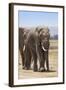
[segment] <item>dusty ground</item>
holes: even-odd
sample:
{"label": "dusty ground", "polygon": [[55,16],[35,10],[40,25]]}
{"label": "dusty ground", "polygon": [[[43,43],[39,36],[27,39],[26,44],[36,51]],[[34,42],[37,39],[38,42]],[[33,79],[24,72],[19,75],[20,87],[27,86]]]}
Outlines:
{"label": "dusty ground", "polygon": [[38,78],[51,77],[57,77],[57,73],[58,75],[57,71],[58,67],[58,62],[57,64],[58,60],[58,41],[56,40],[51,40],[50,43],[49,58],[49,65],[50,71],[48,72],[35,72],[32,70],[23,70],[22,67],[21,57],[19,53],[19,58],[18,71],[18,78],[20,79],[33,78]]}

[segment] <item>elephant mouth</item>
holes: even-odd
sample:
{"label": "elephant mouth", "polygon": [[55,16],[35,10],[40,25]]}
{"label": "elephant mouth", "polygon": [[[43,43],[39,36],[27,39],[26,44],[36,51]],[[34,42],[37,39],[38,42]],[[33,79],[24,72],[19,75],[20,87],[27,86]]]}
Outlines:
{"label": "elephant mouth", "polygon": [[44,46],[42,46],[43,51],[47,52],[45,51],[47,51],[47,48],[46,50]]}

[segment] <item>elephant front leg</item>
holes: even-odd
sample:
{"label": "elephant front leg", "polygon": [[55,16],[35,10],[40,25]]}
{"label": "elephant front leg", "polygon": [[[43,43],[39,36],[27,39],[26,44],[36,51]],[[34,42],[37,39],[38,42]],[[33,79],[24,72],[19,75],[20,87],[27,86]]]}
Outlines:
{"label": "elephant front leg", "polygon": [[35,51],[32,52],[33,56],[32,54],[34,62],[33,69],[34,71],[38,71],[37,64],[37,55]]}
{"label": "elephant front leg", "polygon": [[48,52],[49,51],[45,52],[45,56],[46,66],[48,72],[49,70],[49,61],[48,56]]}
{"label": "elephant front leg", "polygon": [[40,62],[40,66],[39,71],[41,72],[45,71],[45,58],[43,50],[40,54],[39,61]]}
{"label": "elephant front leg", "polygon": [[21,47],[20,51],[22,62],[22,67],[24,70],[24,63],[25,65],[24,58],[24,53],[22,48]]}
{"label": "elephant front leg", "polygon": [[29,70],[31,65],[31,56],[30,49],[26,46],[24,53],[25,61],[24,69]]}

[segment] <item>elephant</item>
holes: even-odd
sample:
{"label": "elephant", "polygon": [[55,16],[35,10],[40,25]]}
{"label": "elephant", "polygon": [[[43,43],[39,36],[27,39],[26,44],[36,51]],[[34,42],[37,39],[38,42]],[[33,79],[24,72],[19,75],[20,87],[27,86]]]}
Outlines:
{"label": "elephant", "polygon": [[[39,34],[39,38],[40,46],[38,46],[39,50],[38,48],[39,52],[38,50],[39,54],[38,57],[39,55],[40,67],[39,71],[45,71],[45,70],[49,71],[49,64],[48,57],[49,53],[48,55],[49,48],[50,42],[49,44],[50,35],[48,27],[43,27],[45,28],[41,28],[38,30],[36,30],[40,32],[38,32]],[[46,64],[46,70],[45,67],[45,62]]]}
{"label": "elephant", "polygon": [[24,69],[24,62],[25,64],[24,55],[23,49],[24,47],[24,42],[26,38],[27,34],[29,31],[26,31],[25,28],[19,28],[19,50],[21,55],[22,61],[22,66]]}
{"label": "elephant", "polygon": [[49,29],[46,27],[45,27],[41,28],[43,27],[39,28],[38,27],[34,30],[27,30],[23,28],[20,30],[19,31],[19,38],[20,36],[19,41],[19,46],[22,58],[22,63],[23,69],[25,69],[29,70],[31,65],[32,59],[34,63],[33,68],[34,71],[38,71],[37,62],[39,60],[40,67],[39,68],[40,73],[41,72],[45,70],[45,62],[46,64],[47,72],[49,69],[49,64],[48,57],[49,43],[49,38],[50,34],[49,33]]}

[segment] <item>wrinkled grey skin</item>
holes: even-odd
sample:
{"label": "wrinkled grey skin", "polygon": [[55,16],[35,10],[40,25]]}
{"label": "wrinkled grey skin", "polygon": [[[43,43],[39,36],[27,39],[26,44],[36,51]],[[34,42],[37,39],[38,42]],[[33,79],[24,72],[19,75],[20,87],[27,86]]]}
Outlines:
{"label": "wrinkled grey skin", "polygon": [[[45,71],[45,70],[49,71],[49,64],[48,57],[49,43],[49,39],[50,37],[49,30],[46,26],[45,28],[41,28],[40,30],[36,30],[40,32],[38,32],[39,34],[40,46],[38,46],[39,53],[38,57],[39,55],[40,66],[39,71]],[[45,62],[46,64],[46,70],[45,67]]]}
{"label": "wrinkled grey skin", "polygon": [[31,63],[31,58],[34,62],[33,69],[34,71],[38,71],[37,65],[37,61],[38,59],[40,64],[39,71],[41,72],[45,70],[45,64],[46,62],[46,67],[48,71],[49,69],[49,64],[48,57],[49,43],[49,32],[48,28],[35,28],[37,29],[32,31],[30,30],[26,30],[22,28],[21,31],[19,28],[19,48],[21,53],[22,59],[22,63],[23,69],[30,69]]}

